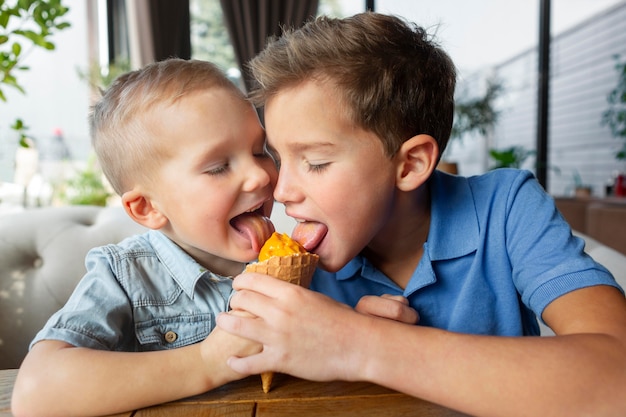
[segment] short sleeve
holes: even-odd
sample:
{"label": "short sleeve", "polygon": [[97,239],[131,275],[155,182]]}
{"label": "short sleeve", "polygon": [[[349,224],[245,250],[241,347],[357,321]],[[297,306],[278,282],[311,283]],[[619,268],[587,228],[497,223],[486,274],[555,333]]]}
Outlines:
{"label": "short sleeve", "polygon": [[574,290],[595,285],[609,285],[619,287],[608,270],[596,262],[584,252],[584,241],[572,235],[571,228],[557,210],[552,197],[548,195],[530,173],[522,172],[512,184],[507,199],[507,217],[505,223],[506,244],[511,264],[514,283],[521,295],[522,301],[540,317],[545,307],[556,298]]}
{"label": "short sleeve", "polygon": [[64,307],[53,315],[31,343],[31,347],[39,341],[47,339],[59,340],[77,346],[103,350],[131,350],[135,342],[131,319],[132,315],[132,306],[125,292],[115,277],[111,266],[112,258],[100,248],[90,250],[86,258],[85,263],[87,271],[71,295]]}

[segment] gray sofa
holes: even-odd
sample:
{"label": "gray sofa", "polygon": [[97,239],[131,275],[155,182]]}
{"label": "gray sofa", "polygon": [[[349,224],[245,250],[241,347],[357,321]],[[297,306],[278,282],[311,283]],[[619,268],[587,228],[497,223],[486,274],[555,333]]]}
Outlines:
{"label": "gray sofa", "polygon": [[25,210],[21,212],[0,216],[0,369],[17,368],[25,356],[29,343],[51,314],[63,306],[73,289],[84,273],[84,259],[87,252],[92,247],[119,241],[128,236],[146,230],[129,219],[121,207],[105,208],[86,206],[68,206]]}
{"label": "gray sofa", "polygon": [[[142,227],[131,221],[121,208],[105,208],[82,206],[33,209],[13,214],[0,216],[0,369],[18,368],[25,355],[30,341],[51,315],[63,305],[84,273],[84,257],[90,248],[108,243],[117,242],[130,235],[146,231]],[[586,251],[612,271],[622,286],[626,286],[626,256],[587,236],[581,235],[586,241]],[[544,334],[550,334],[549,329],[543,327]],[[276,225],[283,230],[288,226]]]}

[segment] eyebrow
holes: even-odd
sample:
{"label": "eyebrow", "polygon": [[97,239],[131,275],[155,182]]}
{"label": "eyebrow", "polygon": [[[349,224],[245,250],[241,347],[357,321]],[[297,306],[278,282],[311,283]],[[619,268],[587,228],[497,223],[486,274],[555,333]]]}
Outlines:
{"label": "eyebrow", "polygon": [[[323,148],[329,149],[337,146],[335,143],[321,141],[319,142],[305,142],[307,143],[300,142],[290,143],[288,146],[289,150],[293,152],[304,152],[313,149],[325,149]],[[271,145],[267,144],[269,148],[274,149]]]}

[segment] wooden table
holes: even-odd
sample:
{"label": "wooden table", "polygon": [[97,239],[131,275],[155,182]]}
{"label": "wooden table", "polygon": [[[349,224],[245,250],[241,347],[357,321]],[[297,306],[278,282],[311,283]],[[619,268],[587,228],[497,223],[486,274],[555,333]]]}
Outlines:
{"label": "wooden table", "polygon": [[[253,376],[226,385],[201,395],[117,415],[115,417],[169,417],[174,416],[197,417],[233,417],[332,416],[413,416],[436,417],[458,417],[464,415],[443,407],[375,385],[367,383],[336,382],[324,383],[311,382],[276,373],[271,391],[266,394],[262,392],[260,376]],[[0,370],[0,417],[11,417],[10,404],[11,393],[17,370]]]}

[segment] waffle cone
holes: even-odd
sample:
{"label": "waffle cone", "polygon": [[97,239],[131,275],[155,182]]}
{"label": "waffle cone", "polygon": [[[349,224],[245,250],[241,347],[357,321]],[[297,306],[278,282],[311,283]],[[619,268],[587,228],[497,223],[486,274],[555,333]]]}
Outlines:
{"label": "waffle cone", "polygon": [[319,259],[318,255],[309,253],[304,254],[298,254],[283,256],[275,256],[270,258],[265,261],[252,263],[246,266],[246,272],[256,272],[272,276],[281,280],[308,288],[310,284],[316,266]]}
{"label": "waffle cone", "polygon": [[[308,288],[310,284],[315,269],[320,256],[306,252],[305,254],[296,254],[285,256],[274,256],[262,262],[251,263],[246,266],[246,272],[256,272],[272,276],[278,279]],[[261,374],[263,392],[268,393],[271,388],[274,372],[265,372]]]}

